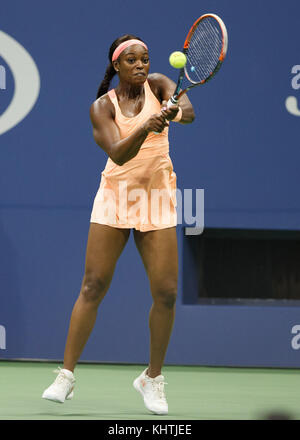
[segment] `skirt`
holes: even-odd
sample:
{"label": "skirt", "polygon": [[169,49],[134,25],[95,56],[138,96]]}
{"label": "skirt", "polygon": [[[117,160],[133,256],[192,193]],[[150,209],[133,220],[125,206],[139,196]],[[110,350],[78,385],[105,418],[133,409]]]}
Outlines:
{"label": "skirt", "polygon": [[90,221],[118,228],[132,228],[144,232],[172,227],[177,225],[176,198],[176,175],[173,169],[173,165],[167,148],[146,148],[140,150],[137,156],[120,167],[109,158],[101,175],[100,185],[94,200]]}

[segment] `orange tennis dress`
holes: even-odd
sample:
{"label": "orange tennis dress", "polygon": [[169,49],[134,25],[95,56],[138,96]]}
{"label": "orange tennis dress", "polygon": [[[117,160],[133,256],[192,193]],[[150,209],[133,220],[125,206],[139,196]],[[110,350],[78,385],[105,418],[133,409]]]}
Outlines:
{"label": "orange tennis dress", "polygon": [[[169,154],[168,127],[166,127],[161,134],[149,133],[136,156],[121,166],[116,165],[109,157],[104,170],[101,174],[100,186],[95,197],[90,222],[104,224],[119,228],[134,228],[143,232],[176,226],[177,222],[176,203],[176,176]],[[115,108],[115,121],[119,128],[122,140],[131,134],[154,114],[160,113],[161,104],[151,90],[148,81],[144,82],[145,99],[144,106],[140,113],[134,117],[125,117],[121,112],[115,90],[110,90],[108,94]]]}

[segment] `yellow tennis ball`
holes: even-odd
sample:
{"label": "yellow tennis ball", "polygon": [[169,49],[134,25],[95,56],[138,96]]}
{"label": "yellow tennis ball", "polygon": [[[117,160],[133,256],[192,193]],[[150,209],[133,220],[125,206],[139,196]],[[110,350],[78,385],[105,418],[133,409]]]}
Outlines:
{"label": "yellow tennis ball", "polygon": [[186,55],[182,52],[178,51],[175,51],[170,55],[169,60],[171,66],[178,69],[184,67],[187,61]]}

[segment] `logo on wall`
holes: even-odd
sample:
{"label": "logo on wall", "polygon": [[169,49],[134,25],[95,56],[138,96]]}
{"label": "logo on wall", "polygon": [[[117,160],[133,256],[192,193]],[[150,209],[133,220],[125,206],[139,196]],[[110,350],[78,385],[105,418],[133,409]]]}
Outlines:
{"label": "logo on wall", "polygon": [[[290,96],[286,98],[285,105],[288,112],[295,116],[300,116],[300,110],[298,104],[298,99],[294,96]],[[291,83],[292,89],[296,90],[300,89],[300,65],[294,65],[292,68],[291,73],[295,75],[292,79]]]}
{"label": "logo on wall", "polygon": [[5,90],[6,88],[6,71],[4,66],[0,65],[0,90]]}
{"label": "logo on wall", "polygon": [[[15,82],[14,94],[9,105],[0,117],[0,135],[11,129],[22,121],[30,112],[34,106],[39,95],[40,87],[40,78],[38,69],[32,57],[22,45],[13,38],[4,32],[0,30],[0,56],[5,60],[11,71]],[[6,87],[6,74],[4,66],[0,66],[0,94]]]}
{"label": "logo on wall", "polygon": [[292,338],[291,342],[291,345],[294,350],[296,350],[300,349],[300,325],[294,325],[292,328],[291,333],[296,335]]}
{"label": "logo on wall", "polygon": [[6,348],[6,331],[4,326],[0,325],[0,349],[5,350]]}

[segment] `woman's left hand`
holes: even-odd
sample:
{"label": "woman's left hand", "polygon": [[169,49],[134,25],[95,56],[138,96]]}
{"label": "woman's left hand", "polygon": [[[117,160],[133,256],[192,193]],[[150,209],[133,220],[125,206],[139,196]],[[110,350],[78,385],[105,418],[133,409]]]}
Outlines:
{"label": "woman's left hand", "polygon": [[165,118],[166,119],[172,121],[176,116],[179,110],[179,109],[178,105],[171,105],[168,109],[167,102],[168,101],[162,101],[162,104],[161,113]]}

